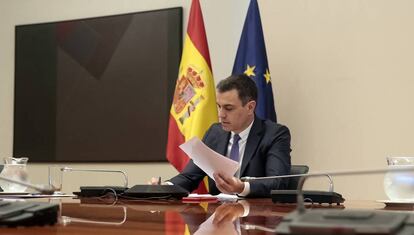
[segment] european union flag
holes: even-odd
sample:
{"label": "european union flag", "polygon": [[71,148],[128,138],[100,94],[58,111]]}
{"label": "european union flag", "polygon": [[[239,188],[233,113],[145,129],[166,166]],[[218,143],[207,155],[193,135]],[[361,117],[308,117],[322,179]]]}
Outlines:
{"label": "european union flag", "polygon": [[261,21],[257,0],[251,0],[244,25],[237,53],[233,69],[232,74],[240,74],[244,73],[250,77],[255,81],[258,88],[258,102],[256,108],[256,115],[262,119],[268,119],[276,122],[276,116],[273,97],[271,78],[268,66],[267,57]]}

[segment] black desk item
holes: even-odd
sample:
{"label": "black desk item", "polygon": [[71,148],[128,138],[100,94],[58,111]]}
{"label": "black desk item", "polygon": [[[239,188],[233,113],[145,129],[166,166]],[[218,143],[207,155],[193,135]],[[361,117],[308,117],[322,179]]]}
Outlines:
{"label": "black desk item", "polygon": [[43,202],[18,202],[0,201],[0,227],[33,226],[52,225],[56,223],[58,217],[59,205],[55,204],[51,204]]}
{"label": "black desk item", "polygon": [[98,197],[106,195],[107,193],[111,193],[122,194],[125,190],[129,189],[127,187],[113,186],[81,186],[79,192],[72,192],[76,195],[80,197]]}
{"label": "black desk item", "polygon": [[[327,203],[331,204],[335,203],[338,205],[344,202],[345,200],[342,196],[341,194],[335,192],[321,191],[303,191],[305,200],[305,202],[322,203]],[[276,203],[296,203],[297,201],[297,190],[272,190],[271,193],[271,197],[273,202]]]}
{"label": "black desk item", "polygon": [[129,199],[168,199],[172,198],[176,199],[180,199],[183,197],[188,196],[189,192],[180,187],[176,185],[136,185],[130,188],[117,186],[81,186],[79,192],[72,192],[76,195],[80,197],[98,197],[103,196],[109,193],[115,193],[122,198]]}
{"label": "black desk item", "polygon": [[172,198],[176,199],[180,199],[183,197],[188,196],[189,192],[182,188],[176,185],[136,185],[131,188],[125,191],[121,196],[124,197],[132,198],[153,199],[168,199]]}

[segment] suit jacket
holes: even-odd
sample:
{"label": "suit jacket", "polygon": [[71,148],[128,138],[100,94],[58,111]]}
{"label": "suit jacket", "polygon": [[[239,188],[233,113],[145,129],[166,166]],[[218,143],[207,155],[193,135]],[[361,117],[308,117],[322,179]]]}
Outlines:
{"label": "suit jacket", "polygon": [[[260,177],[267,176],[284,175],[289,174],[291,165],[290,156],[291,149],[290,146],[290,133],[287,127],[267,120],[265,121],[256,117],[249,134],[247,141],[240,171],[240,177],[247,176]],[[178,185],[191,192],[196,189],[206,174],[190,160],[183,172],[169,180],[171,183]],[[203,142],[213,150],[223,155],[226,155],[227,148],[231,133],[223,130],[220,123],[216,123],[210,127],[203,138]],[[287,179],[266,179],[264,180],[250,181],[250,192],[248,197],[269,197],[272,189],[285,189],[288,183]],[[213,179],[209,178],[209,191],[212,195],[220,193]]]}

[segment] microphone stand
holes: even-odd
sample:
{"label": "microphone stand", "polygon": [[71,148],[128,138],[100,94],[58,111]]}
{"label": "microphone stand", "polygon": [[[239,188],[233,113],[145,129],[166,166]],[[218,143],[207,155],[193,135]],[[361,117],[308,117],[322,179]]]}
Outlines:
{"label": "microphone stand", "polygon": [[303,185],[308,178],[315,177],[319,177],[328,175],[335,176],[362,175],[384,173],[390,172],[394,173],[399,172],[414,172],[414,166],[402,166],[398,168],[386,168],[362,170],[348,170],[331,172],[306,174],[302,175],[299,181],[297,191],[297,208],[292,212],[284,216],[282,221],[276,228],[277,234],[335,234],[339,232],[343,234],[411,234],[414,227],[410,222],[414,220],[414,216],[409,213],[372,210],[363,210],[321,209],[306,209],[304,203]]}
{"label": "microphone stand", "polygon": [[410,166],[400,166],[402,167],[390,169],[386,168],[373,169],[365,170],[349,170],[339,171],[324,173],[317,173],[303,174],[299,180],[298,187],[297,201],[298,205],[297,204],[297,209],[299,213],[303,213],[305,211],[304,200],[303,190],[303,186],[306,180],[311,177],[320,177],[328,175],[332,176],[363,175],[375,174],[391,172],[403,172],[414,171],[414,167]]}

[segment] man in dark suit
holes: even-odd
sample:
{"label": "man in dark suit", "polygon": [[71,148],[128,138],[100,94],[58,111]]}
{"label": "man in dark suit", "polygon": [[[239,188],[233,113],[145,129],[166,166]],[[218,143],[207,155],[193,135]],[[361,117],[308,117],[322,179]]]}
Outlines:
{"label": "man in dark suit", "polygon": [[[286,179],[274,179],[258,180],[250,182],[242,182],[239,178],[245,176],[261,177],[266,176],[284,175],[289,173],[291,164],[290,161],[290,134],[288,128],[282,125],[266,120],[262,120],[255,116],[255,110],[257,98],[257,90],[255,82],[247,76],[243,75],[231,76],[219,82],[217,86],[217,101],[220,123],[213,124],[206,133],[202,141],[213,150],[223,155],[226,155],[240,163],[240,167],[235,176],[226,175],[222,172],[214,172],[214,180],[209,177],[209,192],[212,194],[227,193],[250,197],[265,197],[269,196],[272,189],[282,189],[286,187],[287,183]],[[195,190],[206,174],[190,160],[183,172],[168,181],[180,186],[191,192]]]}

